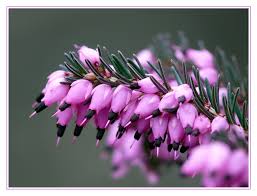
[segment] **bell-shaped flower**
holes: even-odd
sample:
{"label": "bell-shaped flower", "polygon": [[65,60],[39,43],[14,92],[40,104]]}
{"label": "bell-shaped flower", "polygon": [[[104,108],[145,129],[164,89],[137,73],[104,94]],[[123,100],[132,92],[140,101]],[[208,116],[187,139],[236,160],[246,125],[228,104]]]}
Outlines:
{"label": "bell-shaped flower", "polygon": [[73,114],[73,111],[71,107],[69,108],[68,108],[64,111],[59,112],[56,116],[57,118],[57,129],[58,127],[57,134],[57,140],[56,145],[58,145],[60,141],[60,138],[63,136],[66,129],[66,127],[72,118]]}
{"label": "bell-shaped flower", "polygon": [[[225,178],[231,183],[235,185],[240,186],[241,184],[246,184],[245,182],[243,183],[241,179],[244,174],[244,173],[248,173],[248,156],[244,149],[238,149],[236,150],[234,150],[231,154],[229,160],[226,165],[227,168],[226,169]],[[248,185],[248,181],[247,179],[247,183]]]}
{"label": "bell-shaped flower", "polygon": [[227,131],[229,129],[229,125],[227,121],[224,117],[218,116],[214,118],[211,124],[211,131],[212,133],[217,131],[218,132],[223,131]]}
{"label": "bell-shaped flower", "polygon": [[168,126],[168,131],[170,139],[170,143],[174,143],[174,142],[178,144],[179,145],[182,141],[185,135],[185,133],[180,121],[180,120],[177,119],[176,116],[172,115],[171,117],[170,115]]}
{"label": "bell-shaped flower", "polygon": [[118,114],[126,107],[130,100],[132,92],[129,88],[123,85],[119,85],[114,91],[112,96],[111,109],[111,110],[108,116],[110,116],[107,118],[111,121],[113,121],[117,119],[118,118]]}
{"label": "bell-shaped flower", "polygon": [[177,117],[181,122],[182,126],[185,130],[187,134],[191,134],[192,132],[193,127],[194,123],[195,120],[198,115],[198,112],[194,105],[190,103],[183,103],[179,108],[177,112]]}
{"label": "bell-shaped flower", "polygon": [[71,87],[65,99],[65,102],[69,104],[79,104],[86,100],[87,100],[90,98],[92,90],[93,90],[93,86],[91,82],[87,80],[82,79],[78,79],[80,80],[77,80],[71,84]]}
{"label": "bell-shaped flower", "polygon": [[186,175],[190,176],[194,176],[202,172],[203,172],[204,169],[206,165],[207,159],[208,158],[206,158],[209,153],[209,145],[207,144],[202,144],[204,145],[200,145],[192,149],[189,155],[189,157],[185,162],[181,168],[181,172]]}
{"label": "bell-shaped flower", "polygon": [[145,78],[140,80],[135,83],[134,83],[129,87],[132,88],[137,89],[142,92],[145,93],[155,93],[159,91],[159,90],[155,85],[150,78],[151,77],[147,77]]}
{"label": "bell-shaped flower", "polygon": [[204,172],[207,173],[211,174],[214,176],[220,172],[225,172],[226,168],[227,167],[223,167],[228,163],[231,153],[231,151],[229,147],[229,146],[224,143],[220,142],[216,141],[218,142],[212,142],[209,147],[208,155],[209,156],[205,157],[207,161],[206,160],[206,164]]}
{"label": "bell-shaped flower", "polygon": [[218,72],[213,68],[203,68],[205,69],[200,69],[199,72],[199,74],[202,80],[203,80],[207,79],[211,85],[214,85],[218,80]]}
{"label": "bell-shaped flower", "polygon": [[76,116],[76,126],[74,130],[73,135],[74,135],[73,142],[75,142],[76,138],[76,137],[80,136],[81,133],[84,126],[85,125],[81,125],[84,119],[85,114],[87,111],[89,107],[89,104],[84,105],[86,104],[80,103],[82,104],[77,105]]}
{"label": "bell-shaped flower", "polygon": [[[150,123],[155,141],[155,145],[157,148],[157,155],[158,157],[158,152],[159,148],[163,142],[165,138],[164,137],[167,130],[169,118],[167,113],[166,115],[165,113],[161,115],[151,119]],[[167,148],[166,149],[167,151]]]}
{"label": "bell-shaped flower", "polygon": [[100,84],[93,89],[92,94],[92,98],[90,104],[89,109],[92,110],[96,111],[97,113],[101,110],[106,107],[111,103],[112,97],[112,88],[108,85],[104,84]]}
{"label": "bell-shaped flower", "polygon": [[178,101],[175,96],[175,92],[174,91],[170,91],[172,92],[169,92],[162,97],[159,104],[159,110],[162,112],[168,112],[172,113],[176,111],[178,108]]}
{"label": "bell-shaped flower", "polygon": [[91,97],[91,93],[93,89],[93,86],[91,82],[87,80],[83,79],[78,79],[80,80],[77,80],[71,84],[71,88],[69,90],[68,94],[66,95],[64,103],[59,107],[59,110],[64,110],[71,105],[79,104],[87,100]]}
{"label": "bell-shaped flower", "polygon": [[147,94],[143,95],[138,104],[135,110],[134,114],[130,120],[133,122],[141,118],[145,118],[152,114],[153,111],[157,109],[158,109],[160,100],[159,96],[154,94]]}
{"label": "bell-shaped flower", "polygon": [[209,52],[209,51],[205,49],[199,50],[192,49],[188,49],[186,52],[186,55],[188,59],[189,60],[195,65],[200,68],[214,67],[215,66],[215,62],[213,54]]}
{"label": "bell-shaped flower", "polygon": [[175,97],[178,101],[179,102],[181,102],[182,103],[191,101],[193,97],[193,93],[192,90],[188,84],[183,84],[181,85],[180,85],[176,87],[174,87],[174,91]]}
{"label": "bell-shaped flower", "polygon": [[136,55],[141,65],[148,71],[152,70],[151,69],[151,68],[148,64],[147,62],[151,62],[149,63],[154,64],[156,63],[156,58],[152,51],[151,50],[147,48],[148,49],[144,49],[138,52],[137,55]]}
{"label": "bell-shaped flower", "polygon": [[195,136],[198,136],[200,134],[204,134],[209,131],[210,131],[211,126],[211,122],[210,121],[207,117],[202,114],[199,114],[201,115],[197,116],[194,122],[193,130],[192,134]]}
{"label": "bell-shaped flower", "polygon": [[98,142],[103,138],[105,131],[105,126],[108,120],[109,107],[105,107],[107,108],[102,109],[100,112],[95,115],[95,124],[97,128],[98,131],[96,137],[97,141],[96,145],[98,146]]}

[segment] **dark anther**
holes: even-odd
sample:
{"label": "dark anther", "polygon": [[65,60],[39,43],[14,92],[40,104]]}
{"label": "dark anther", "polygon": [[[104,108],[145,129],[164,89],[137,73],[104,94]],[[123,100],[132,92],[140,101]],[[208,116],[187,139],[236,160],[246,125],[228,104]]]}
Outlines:
{"label": "dark anther", "polygon": [[47,107],[44,102],[40,102],[35,109],[36,113],[38,113],[45,109],[46,107],[47,109]]}
{"label": "dark anther", "polygon": [[152,112],[152,116],[153,118],[161,115],[161,111],[158,109],[157,109]]}
{"label": "dark anther", "polygon": [[96,139],[101,140],[103,138],[105,131],[105,129],[97,128],[97,130],[98,130],[96,135]]}
{"label": "dark anther", "polygon": [[63,111],[72,105],[70,104],[69,104],[65,102],[59,106],[59,110],[62,111]]}
{"label": "dark anther", "polygon": [[178,102],[180,103],[184,103],[186,101],[186,97],[185,96],[182,96],[178,97]]}
{"label": "dark anther", "polygon": [[195,129],[194,131],[193,129],[192,135],[194,136],[198,136],[200,133],[199,129]]}
{"label": "dark anther", "polygon": [[96,111],[94,110],[89,109],[86,114],[85,117],[85,118],[90,119],[95,115]]}
{"label": "dark anther", "polygon": [[93,97],[91,97],[89,98],[83,102],[83,105],[86,105],[91,102],[91,98]]}
{"label": "dark anther", "polygon": [[113,165],[111,168],[112,171],[117,171],[119,168],[119,166],[117,165]]}
{"label": "dark anther", "polygon": [[179,148],[179,143],[173,142],[172,146],[175,151],[177,151]]}
{"label": "dark anther", "polygon": [[173,148],[173,144],[169,144],[167,150],[168,148],[168,153],[169,151],[170,153]]}
{"label": "dark anther", "polygon": [[149,149],[151,150],[155,149],[155,147],[154,142],[149,142]]}
{"label": "dark anther", "polygon": [[154,143],[154,144],[156,147],[160,147],[162,142],[162,138],[160,137],[156,139]]}
{"label": "dark anther", "polygon": [[139,115],[135,114],[133,114],[133,115],[130,119],[131,122],[134,122],[138,120],[139,119]]}
{"label": "dark anther", "polygon": [[186,134],[188,135],[192,134],[192,130],[193,131],[191,126],[189,124],[185,129]]}
{"label": "dark anther", "polygon": [[64,134],[66,127],[67,126],[63,126],[59,124],[57,124],[57,129],[58,127],[57,134],[58,137],[62,137]]}
{"label": "dark anther", "polygon": [[129,88],[133,90],[138,89],[140,89],[140,85],[139,87],[138,83],[133,83],[131,84],[130,84]]}
{"label": "dark anther", "polygon": [[232,176],[228,174],[227,173],[224,177],[225,182],[226,181],[230,181],[232,178]]}
{"label": "dark anther", "polygon": [[185,153],[189,148],[190,147],[182,146],[180,148],[180,152],[183,153]]}
{"label": "dark anther", "polygon": [[139,140],[141,136],[141,132],[140,134],[137,130],[134,135],[134,139],[137,140]]}
{"label": "dark anther", "polygon": [[74,130],[73,135],[77,137],[81,134],[83,127],[83,126],[76,125],[75,129]]}
{"label": "dark anther", "polygon": [[176,108],[165,108],[164,111],[172,114],[177,112],[178,108],[179,107],[174,107]]}
{"label": "dark anther", "polygon": [[37,101],[35,102],[39,102],[37,103],[41,102],[42,98],[43,100],[44,95],[45,94],[41,92],[36,98],[35,100]]}
{"label": "dark anther", "polygon": [[110,146],[105,146],[104,149],[106,152],[112,152],[113,150],[114,149]]}
{"label": "dark anther", "polygon": [[119,140],[120,139],[124,133],[126,129],[127,128],[122,127],[124,126],[119,125],[118,132],[117,130],[116,136]]}
{"label": "dark anther", "polygon": [[118,117],[118,113],[116,113],[112,111],[110,112],[109,112],[108,116],[108,120],[113,121],[115,121]]}

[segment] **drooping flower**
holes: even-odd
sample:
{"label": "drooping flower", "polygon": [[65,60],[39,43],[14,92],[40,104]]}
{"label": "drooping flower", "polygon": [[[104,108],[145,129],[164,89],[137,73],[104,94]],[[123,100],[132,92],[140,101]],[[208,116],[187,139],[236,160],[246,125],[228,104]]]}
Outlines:
{"label": "drooping flower", "polygon": [[186,52],[186,55],[189,60],[195,65],[200,68],[214,67],[215,65],[214,56],[209,51],[205,49],[199,50],[192,49],[188,49]]}
{"label": "drooping flower", "polygon": [[218,132],[223,131],[227,131],[229,129],[229,125],[227,121],[224,117],[218,116],[214,118],[211,124],[211,131],[212,133],[217,131]]}
{"label": "drooping flower", "polygon": [[177,112],[177,118],[180,119],[182,126],[187,134],[191,134],[193,130],[193,129],[194,122],[198,114],[197,110],[193,104],[189,103],[185,103],[180,106]]}

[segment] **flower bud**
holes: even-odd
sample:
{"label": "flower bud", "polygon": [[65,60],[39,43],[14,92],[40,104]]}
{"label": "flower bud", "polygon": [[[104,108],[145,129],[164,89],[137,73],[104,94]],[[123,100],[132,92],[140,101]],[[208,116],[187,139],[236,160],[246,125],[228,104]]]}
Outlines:
{"label": "flower bud", "polygon": [[218,116],[214,118],[211,124],[211,131],[212,133],[216,131],[218,132],[223,131],[227,131],[229,129],[229,125],[227,121],[224,117]]}
{"label": "flower bud", "polygon": [[86,46],[82,46],[78,51],[80,61],[84,64],[85,67],[87,67],[87,63],[86,65],[85,60],[89,60],[92,64],[96,66],[100,65],[100,60],[98,51],[87,47]]}
{"label": "flower bud", "polygon": [[197,110],[194,105],[189,103],[185,103],[180,106],[177,112],[177,117],[180,121],[187,134],[191,134],[192,133],[192,129],[194,124],[194,122],[198,114]]}
{"label": "flower bud", "polygon": [[209,51],[205,49],[199,50],[192,49],[188,49],[186,52],[186,55],[189,60],[198,67],[201,68],[213,67],[215,66],[214,57]]}

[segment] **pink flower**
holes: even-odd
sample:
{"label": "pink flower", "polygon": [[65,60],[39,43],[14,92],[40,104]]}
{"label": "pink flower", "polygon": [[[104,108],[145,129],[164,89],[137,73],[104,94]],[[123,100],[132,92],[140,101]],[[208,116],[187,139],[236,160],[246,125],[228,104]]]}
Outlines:
{"label": "pink flower", "polygon": [[178,101],[175,96],[175,92],[174,91],[170,91],[172,92],[169,92],[162,97],[159,104],[159,110],[162,112],[171,112],[171,113],[176,111],[178,107]]}
{"label": "pink flower", "polygon": [[67,94],[69,90],[69,86],[67,85],[66,85],[59,83],[64,81],[64,79],[63,78],[59,78],[51,82],[47,87],[44,98],[41,101],[47,106],[51,106],[52,104],[62,100]]}
{"label": "pink flower", "polygon": [[160,100],[158,95],[152,94],[147,94],[143,95],[138,104],[135,110],[134,114],[129,121],[134,122],[137,120],[141,118],[145,118],[152,114],[153,111],[157,109],[158,109],[159,104]]}
{"label": "pink flower", "polygon": [[188,84],[183,84],[181,85],[180,85],[176,87],[174,87],[174,91],[175,97],[178,101],[178,102],[182,102],[182,103],[191,101],[193,97],[193,93],[191,89]]}
{"label": "pink flower", "polygon": [[173,45],[172,47],[174,50],[175,51],[174,54],[177,59],[182,62],[186,62],[187,61],[187,57],[183,52],[179,46]]}
{"label": "pink flower", "polygon": [[107,118],[111,121],[113,121],[117,119],[120,112],[126,107],[130,100],[132,92],[129,88],[123,85],[119,85],[114,91],[112,96],[111,109],[110,113],[109,114],[109,118]]}
{"label": "pink flower", "polygon": [[227,131],[229,129],[229,125],[226,119],[220,116],[218,116],[214,118],[211,124],[211,131],[212,133],[216,131],[218,132],[223,131]]}
{"label": "pink flower", "polygon": [[197,117],[194,122],[193,132],[192,134],[196,136],[200,134],[204,134],[209,131],[210,131],[211,125],[211,123],[209,119],[205,116],[201,114],[198,116]]}
{"label": "pink flower", "polygon": [[96,111],[97,113],[101,110],[109,105],[110,105],[112,98],[112,88],[109,86],[105,84],[100,84],[93,89],[92,94],[92,98],[90,104],[89,109],[92,110]]}
{"label": "pink flower", "polygon": [[87,80],[83,79],[79,79],[81,80],[77,80],[71,84],[71,87],[65,99],[66,103],[73,104],[79,104],[88,99],[91,95],[92,89],[93,91],[93,86],[91,82]]}
{"label": "pink flower", "polygon": [[65,98],[64,103],[60,105],[59,110],[63,111],[64,110],[71,105],[78,104],[79,104],[87,100],[91,97],[91,93],[93,89],[93,86],[91,82],[87,80],[81,79],[79,79],[72,83],[68,93]]}
{"label": "pink flower", "polygon": [[144,93],[155,93],[159,91],[158,89],[153,83],[150,78],[151,77],[147,77],[138,81],[136,82],[138,83],[134,83],[130,86],[133,90],[133,88],[136,89],[137,89]]}
{"label": "pink flower", "polygon": [[92,49],[85,46],[82,46],[78,51],[80,61],[84,64],[85,67],[87,67],[87,63],[86,65],[85,60],[89,60],[93,65],[98,66],[100,65],[100,61],[99,54],[97,51],[97,50]]}
{"label": "pink flower", "polygon": [[203,68],[205,69],[200,69],[199,72],[200,76],[203,80],[207,79],[211,85],[213,85],[217,82],[218,78],[218,72],[213,68]]}
{"label": "pink flower", "polygon": [[136,56],[137,56],[138,59],[141,64],[146,70],[150,71],[151,69],[151,68],[148,64],[147,62],[151,62],[149,63],[154,64],[156,63],[156,58],[153,53],[150,49],[144,49],[140,51],[139,51]]}
{"label": "pink flower", "polygon": [[209,151],[209,147],[207,144],[203,144],[192,149],[190,153],[189,157],[183,165],[181,169],[182,173],[190,176],[194,176],[202,172],[204,169],[206,165],[208,152]]}
{"label": "pink flower", "polygon": [[78,106],[77,104],[76,120],[76,126],[73,133],[74,137],[78,137],[81,133],[83,128],[83,126],[81,126],[82,123],[84,119],[85,114],[87,111],[89,107],[89,104],[83,105],[85,104],[79,104]]}
{"label": "pink flower", "polygon": [[175,117],[177,116],[172,115],[171,117],[170,115],[168,126],[168,132],[170,137],[170,141],[172,142],[179,143],[181,142],[185,135],[185,133],[180,121]]}
{"label": "pink flower", "polygon": [[190,103],[183,103],[179,108],[177,112],[177,117],[181,122],[182,126],[185,130],[187,134],[191,134],[194,123],[195,120],[198,115],[198,112],[194,105]]}
{"label": "pink flower", "polygon": [[199,50],[192,49],[188,49],[186,52],[186,55],[189,60],[194,64],[200,68],[214,67],[215,65],[214,57],[209,51],[205,49]]}

